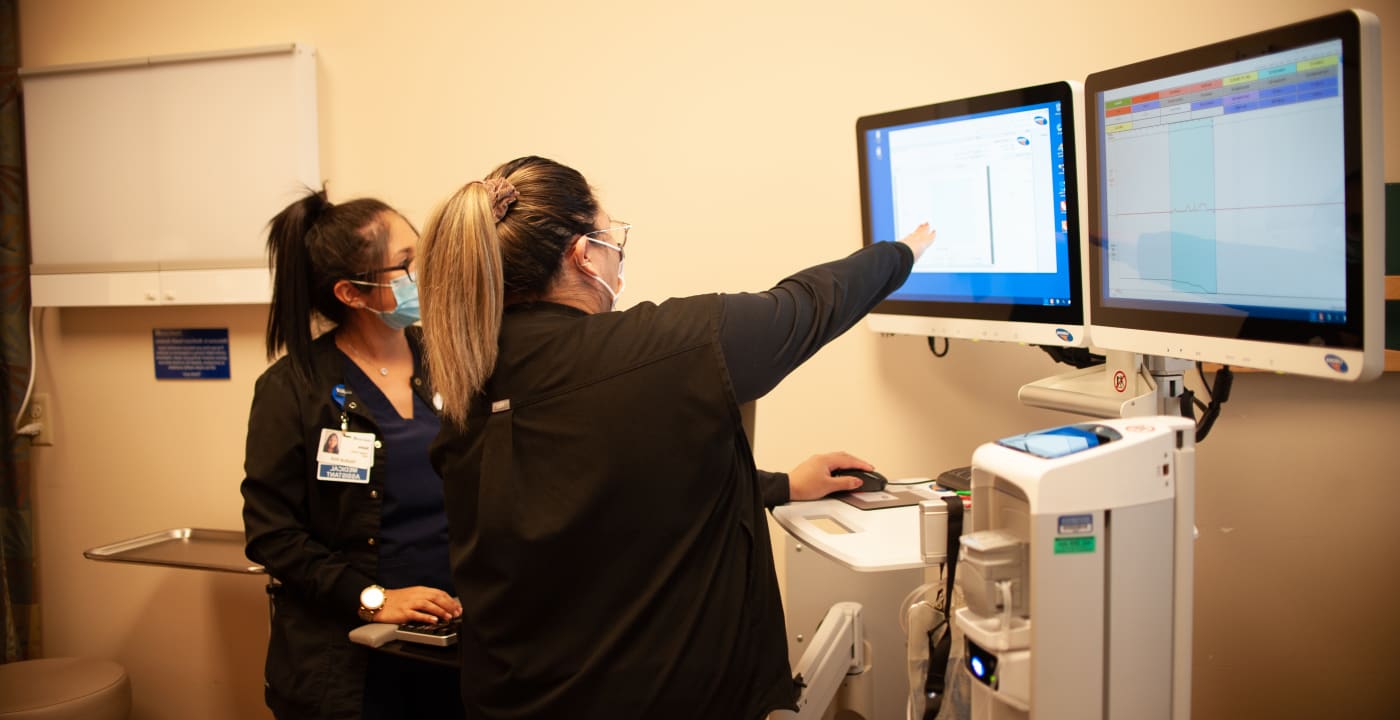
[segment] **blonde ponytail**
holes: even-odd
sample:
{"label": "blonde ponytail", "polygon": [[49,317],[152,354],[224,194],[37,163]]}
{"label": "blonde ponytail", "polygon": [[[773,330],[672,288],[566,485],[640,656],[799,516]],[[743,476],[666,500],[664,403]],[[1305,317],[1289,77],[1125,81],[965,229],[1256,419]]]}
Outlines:
{"label": "blonde ponytail", "polygon": [[595,231],[599,205],[584,177],[573,169],[542,157],[526,156],[501,165],[482,180],[469,182],[445,201],[431,216],[420,243],[420,298],[424,332],[426,362],[432,382],[443,398],[442,418],[465,431],[468,406],[495,370],[505,303],[533,302],[545,297],[559,272],[567,248],[578,236]]}
{"label": "blonde ponytail", "polygon": [[491,190],[477,180],[460,188],[433,213],[422,236],[419,257],[425,360],[434,389],[443,397],[442,418],[463,430],[471,399],[481,390],[495,367],[504,301],[504,283],[501,252]]}

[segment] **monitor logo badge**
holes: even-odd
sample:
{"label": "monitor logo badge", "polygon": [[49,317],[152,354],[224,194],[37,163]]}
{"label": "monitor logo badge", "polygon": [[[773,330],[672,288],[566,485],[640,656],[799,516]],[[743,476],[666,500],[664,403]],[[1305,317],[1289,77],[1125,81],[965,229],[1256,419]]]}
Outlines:
{"label": "monitor logo badge", "polygon": [[1329,353],[1323,358],[1327,365],[1334,371],[1345,374],[1349,368],[1348,363],[1341,357],[1335,354]]}
{"label": "monitor logo badge", "polygon": [[1069,342],[1073,341],[1073,334],[1065,328],[1057,328],[1055,331],[1056,336],[1061,340],[1065,342]]}

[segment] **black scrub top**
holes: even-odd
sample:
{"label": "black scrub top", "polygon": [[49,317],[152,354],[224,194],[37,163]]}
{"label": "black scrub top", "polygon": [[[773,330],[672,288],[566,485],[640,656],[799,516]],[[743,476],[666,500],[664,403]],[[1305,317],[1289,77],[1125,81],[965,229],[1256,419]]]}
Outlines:
{"label": "black scrub top", "polygon": [[767,293],[696,296],[596,315],[548,302],[507,308],[496,371],[471,408],[465,431],[445,422],[432,451],[433,464],[445,482],[454,581],[465,609],[461,635],[463,698],[470,718],[759,718],[778,708],[795,709],[796,687],[787,661],[786,634],[759,477],[741,423],[738,405],[761,396],[829,340],[837,337],[904,281],[914,260],[903,244],[883,243],[788,278]]}

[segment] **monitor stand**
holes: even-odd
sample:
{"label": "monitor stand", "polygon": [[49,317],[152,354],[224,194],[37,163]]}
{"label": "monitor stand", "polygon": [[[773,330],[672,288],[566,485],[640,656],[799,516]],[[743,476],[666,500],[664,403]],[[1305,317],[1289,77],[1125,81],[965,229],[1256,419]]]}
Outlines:
{"label": "monitor stand", "polygon": [[1022,386],[1017,396],[1026,405],[1104,418],[1158,415],[1182,416],[1181,397],[1185,391],[1184,376],[1192,366],[1192,361],[1117,351],[1107,351],[1105,364],[1047,378]]}

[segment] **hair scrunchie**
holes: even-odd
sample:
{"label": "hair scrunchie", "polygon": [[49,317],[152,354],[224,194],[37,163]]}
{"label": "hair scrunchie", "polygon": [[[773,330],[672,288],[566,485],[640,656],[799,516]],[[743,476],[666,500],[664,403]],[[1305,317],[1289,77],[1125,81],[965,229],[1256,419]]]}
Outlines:
{"label": "hair scrunchie", "polygon": [[491,178],[480,181],[490,196],[492,209],[497,222],[501,221],[507,212],[510,205],[518,199],[517,191],[509,181],[503,178]]}

